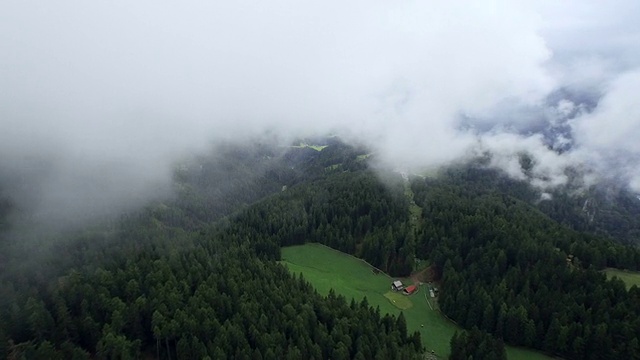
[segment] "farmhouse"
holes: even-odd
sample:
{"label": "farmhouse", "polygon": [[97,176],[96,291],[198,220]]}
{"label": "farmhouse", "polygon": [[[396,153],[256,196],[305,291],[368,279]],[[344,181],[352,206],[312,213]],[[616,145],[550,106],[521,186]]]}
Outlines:
{"label": "farmhouse", "polygon": [[394,291],[399,291],[405,288],[402,282],[398,280],[395,280],[391,285],[391,289]]}
{"label": "farmhouse", "polygon": [[416,292],[418,289],[416,285],[411,285],[407,287],[406,287],[403,292],[406,295],[410,295]]}

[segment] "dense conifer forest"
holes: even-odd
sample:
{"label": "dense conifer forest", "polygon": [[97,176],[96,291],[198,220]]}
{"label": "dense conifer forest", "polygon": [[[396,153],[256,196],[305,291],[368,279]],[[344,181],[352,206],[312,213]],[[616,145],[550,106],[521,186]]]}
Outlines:
{"label": "dense conifer forest", "polygon": [[450,360],[466,360],[470,358],[475,359],[498,360],[506,360],[507,358],[502,340],[491,336],[485,332],[480,331],[477,327],[473,327],[471,331],[460,333],[455,333],[450,342],[451,348]]}
{"label": "dense conifer forest", "polygon": [[[452,359],[504,359],[504,343],[526,346],[572,359],[640,359],[640,290],[634,286],[628,291],[620,280],[609,280],[599,271],[607,267],[640,269],[640,251],[614,240],[612,236],[560,222],[537,201],[537,190],[477,165],[456,166],[430,178],[412,177],[408,183],[397,173],[380,178],[362,157],[365,151],[331,139],[322,151],[306,148],[279,149],[264,143],[246,147],[228,145],[209,156],[191,159],[175,169],[175,197],[123,216],[117,221],[49,239],[55,242],[27,266],[21,263],[35,250],[27,244],[16,244],[16,231],[11,231],[11,201],[0,202],[3,262],[0,289],[0,357],[16,359],[133,359],[143,357],[164,359],[219,358],[254,359],[402,359],[421,358],[424,350],[418,333],[407,334],[404,316],[390,317],[369,306],[366,300],[358,303],[334,294],[323,298],[304,279],[293,276],[279,263],[281,246],[318,242],[359,257],[393,276],[407,276],[415,269],[415,259],[429,259],[441,289],[440,302],[443,313],[468,330],[451,339]],[[408,188],[416,205],[422,208],[421,218],[410,221]]]}
{"label": "dense conifer forest", "polygon": [[639,357],[638,338],[640,331],[640,289],[632,287],[628,292],[621,280],[607,280],[601,270],[607,267],[617,267],[636,270],[640,267],[640,254],[636,248],[622,245],[611,240],[576,231],[559,224],[531,205],[513,196],[467,181],[463,185],[451,178],[475,176],[480,169],[453,170],[437,179],[417,180],[413,183],[416,201],[423,209],[423,227],[418,237],[418,252],[429,254],[441,276],[443,292],[440,299],[442,311],[466,328],[477,327],[511,344],[532,347],[569,358],[606,359],[631,359]]}
{"label": "dense conifer forest", "polygon": [[[132,359],[148,356],[162,359],[177,358],[297,359],[304,358],[363,359],[418,358],[423,350],[418,333],[408,335],[403,317],[383,316],[364,301],[357,303],[334,294],[322,298],[304,279],[291,276],[287,270],[276,262],[282,245],[323,237],[346,250],[354,247],[337,239],[347,233],[354,239],[374,229],[391,227],[402,218],[398,212],[387,214],[391,202],[386,190],[356,157],[362,152],[335,142],[326,152],[298,148],[282,155],[281,150],[258,146],[250,150],[229,146],[222,155],[181,166],[176,172],[177,197],[170,201],[151,205],[143,211],[125,216],[111,228],[82,231],[51,247],[56,254],[39,256],[39,264],[20,267],[18,255],[27,256],[30,249],[8,242],[17,238],[15,234],[4,234],[3,252],[12,255],[2,273],[0,328],[0,357],[22,359]],[[367,223],[349,224],[345,222],[359,217],[360,213],[373,214]],[[311,212],[306,220],[296,216],[298,204]],[[370,198],[360,209],[347,208],[366,195]],[[344,206],[329,206],[339,196],[348,196]],[[249,205],[266,196],[261,203]]]}

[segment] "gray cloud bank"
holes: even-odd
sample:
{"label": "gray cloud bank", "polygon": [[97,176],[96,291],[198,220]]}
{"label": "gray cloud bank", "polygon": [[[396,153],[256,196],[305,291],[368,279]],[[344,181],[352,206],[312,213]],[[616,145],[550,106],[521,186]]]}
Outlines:
{"label": "gray cloud bank", "polygon": [[[326,1],[311,3],[296,1],[184,1],[7,1],[0,3],[0,172],[20,179],[36,172],[37,178],[10,190],[31,198],[47,216],[56,216],[55,208],[92,209],[149,198],[166,187],[172,162],[187,152],[200,150],[216,139],[242,139],[267,130],[289,136],[328,132],[340,133],[374,147],[384,162],[407,168],[437,166],[487,151],[495,154],[491,162],[515,177],[525,176],[517,166],[517,155],[526,152],[535,157],[534,184],[543,188],[566,182],[565,168],[579,165],[593,170],[592,177],[614,174],[640,192],[640,106],[635,97],[640,93],[640,5],[636,0],[596,1]],[[550,136],[521,130],[526,128],[551,129]],[[582,95],[553,97],[561,88],[568,94],[588,94],[589,102]],[[570,149],[561,153],[552,149],[558,143]],[[552,131],[564,125],[565,133]]]}

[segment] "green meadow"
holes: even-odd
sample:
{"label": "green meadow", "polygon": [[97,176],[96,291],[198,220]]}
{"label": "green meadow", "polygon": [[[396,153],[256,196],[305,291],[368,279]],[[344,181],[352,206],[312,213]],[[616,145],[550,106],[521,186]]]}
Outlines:
{"label": "green meadow", "polygon": [[[393,279],[382,272],[374,273],[372,266],[359,259],[320,244],[311,243],[303,245],[282,248],[282,263],[293,273],[300,273],[322,294],[328,294],[331,288],[337,293],[343,295],[348,299],[353,298],[359,301],[366,296],[370,305],[374,307],[378,306],[381,312],[396,315],[404,312],[409,332],[419,331],[421,335],[423,344],[429,353],[432,350],[443,359],[449,355],[449,342],[455,331],[461,329],[455,324],[443,316],[440,312],[433,310],[428,301],[428,291],[426,285],[421,286],[418,292],[410,296],[406,296],[396,292],[392,292],[390,286]],[[545,355],[525,349],[511,347],[507,347],[508,358],[513,360],[528,359],[551,359]],[[409,280],[402,279],[406,284],[410,284]]]}
{"label": "green meadow", "polygon": [[617,277],[624,282],[628,290],[631,286],[635,285],[640,288],[640,273],[636,272],[626,271],[612,268],[604,270],[608,278]]}

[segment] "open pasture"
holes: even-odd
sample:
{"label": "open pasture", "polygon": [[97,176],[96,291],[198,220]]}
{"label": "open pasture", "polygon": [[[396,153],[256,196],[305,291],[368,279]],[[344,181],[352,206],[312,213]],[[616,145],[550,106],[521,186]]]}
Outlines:
{"label": "open pasture", "polygon": [[[311,243],[303,245],[282,248],[282,263],[293,273],[300,273],[322,294],[328,294],[331,288],[338,294],[344,295],[348,299],[353,298],[359,301],[366,296],[370,305],[374,307],[379,306],[381,313],[388,313],[396,316],[404,312],[409,332],[419,331],[422,337],[422,342],[429,353],[432,349],[441,359],[449,356],[449,342],[455,331],[462,331],[457,325],[445,318],[441,313],[429,306],[426,285],[413,295],[407,296],[391,291],[391,283],[394,279],[384,273],[375,271],[371,265],[350,255],[343,253],[320,244]],[[544,355],[527,349],[507,347],[508,359],[551,359]]]}

